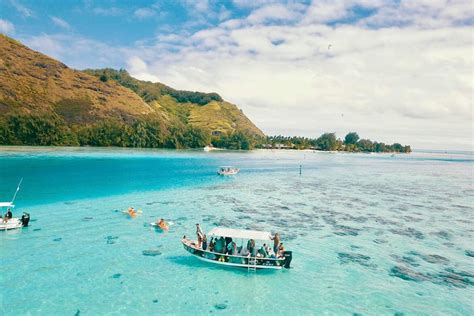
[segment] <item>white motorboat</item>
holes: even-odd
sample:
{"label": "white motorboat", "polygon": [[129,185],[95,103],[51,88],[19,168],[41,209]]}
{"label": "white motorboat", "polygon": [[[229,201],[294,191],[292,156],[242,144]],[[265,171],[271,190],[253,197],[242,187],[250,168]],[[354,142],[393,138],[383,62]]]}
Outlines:
{"label": "white motorboat", "polygon": [[[207,262],[226,266],[246,268],[250,270],[263,269],[275,269],[290,268],[290,264],[292,259],[292,251],[285,251],[277,257],[274,255],[263,255],[255,249],[248,251],[244,244],[245,241],[253,242],[253,248],[256,248],[255,241],[272,243],[272,235],[268,232],[234,229],[218,227],[211,230],[206,236],[209,238],[215,239],[217,244],[218,238],[224,238],[229,243],[241,240],[241,246],[236,249],[236,254],[223,253],[226,247],[224,246],[224,250],[219,251],[215,248],[211,250],[207,245],[203,248],[199,246],[197,241],[191,240],[183,236],[182,242],[184,249],[200,260]],[[245,251],[248,254],[244,255]]]}
{"label": "white motorboat", "polygon": [[0,209],[1,213],[0,224],[0,231],[5,230],[18,229],[23,227],[27,227],[30,219],[30,215],[24,212],[21,218],[13,218],[11,210],[15,208],[14,201],[19,190],[22,180],[21,180],[13,197],[11,202],[0,202]]}
{"label": "white motorboat", "polygon": [[235,167],[229,166],[223,166],[222,168],[221,166],[217,173],[219,175],[226,176],[231,175],[235,175],[241,170]]}

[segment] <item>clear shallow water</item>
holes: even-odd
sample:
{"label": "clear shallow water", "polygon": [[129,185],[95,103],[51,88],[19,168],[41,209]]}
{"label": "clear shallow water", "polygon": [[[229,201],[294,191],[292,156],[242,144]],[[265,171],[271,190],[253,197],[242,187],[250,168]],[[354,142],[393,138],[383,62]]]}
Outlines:
{"label": "clear shallow water", "polygon": [[[34,220],[29,227],[19,231],[1,232],[1,314],[63,315],[132,314],[336,314],[393,315],[397,313],[424,315],[468,315],[474,313],[474,217],[473,158],[472,154],[416,153],[409,155],[367,155],[277,151],[231,152],[195,152],[191,151],[13,148],[3,147],[0,153],[0,195],[7,201],[15,190],[18,179],[23,176],[23,185],[17,200],[17,211],[28,210]],[[209,265],[189,256],[180,245],[180,238],[185,234],[193,236],[195,222],[200,222],[207,231],[215,225],[281,231],[286,248],[294,251],[293,270],[251,273]],[[174,222],[169,233],[157,233],[146,224],[162,216]],[[241,173],[233,178],[216,177],[215,172],[219,165],[235,165],[242,168]],[[143,215],[133,220],[127,219],[120,211],[130,206],[143,210]],[[143,256],[143,250],[155,250],[158,256]],[[299,175],[299,164],[303,164],[303,175]]]}

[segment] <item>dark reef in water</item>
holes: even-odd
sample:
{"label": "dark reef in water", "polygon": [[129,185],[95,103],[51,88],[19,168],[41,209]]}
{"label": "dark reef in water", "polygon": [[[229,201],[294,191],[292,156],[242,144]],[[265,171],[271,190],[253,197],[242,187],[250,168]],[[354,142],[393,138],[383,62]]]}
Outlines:
{"label": "dark reef in water", "polygon": [[443,239],[450,240],[451,238],[451,234],[449,232],[445,231],[436,231],[438,232],[433,232],[429,234],[435,236],[442,238]]}
{"label": "dark reef in water", "polygon": [[219,303],[221,304],[215,304],[214,307],[216,310],[223,310],[227,308],[227,305],[223,303]]}
{"label": "dark reef in water", "polygon": [[428,281],[440,285],[451,286],[460,288],[464,288],[468,286],[474,286],[474,274],[464,271],[457,271],[452,268],[447,268],[437,273],[423,273],[415,271],[407,267],[401,266],[395,266],[390,269],[389,274],[391,276],[397,277],[407,281],[416,281],[414,282]]}
{"label": "dark reef in water", "polygon": [[372,263],[370,263],[370,257],[362,254],[356,253],[345,253],[341,252],[337,254],[341,264],[356,263],[361,265],[365,267],[370,267],[375,269],[376,265]]}
{"label": "dark reef in water", "polygon": [[150,249],[148,250],[143,250],[142,253],[144,256],[157,256],[162,254],[161,251],[160,251],[156,249]]}
{"label": "dark reef in water", "polygon": [[400,278],[407,281],[411,281],[420,282],[426,280],[427,280],[427,278],[423,273],[419,273],[406,267],[402,266],[395,266],[390,269],[389,275],[392,276]]}
{"label": "dark reef in water", "polygon": [[109,236],[111,235],[104,237],[105,240],[106,238],[106,243],[109,244],[115,244],[115,240],[119,238],[118,236]]}
{"label": "dark reef in water", "polygon": [[438,264],[448,264],[449,262],[450,261],[446,258],[442,256],[434,254],[427,255],[418,253],[419,252],[414,251],[411,251],[410,250],[409,255],[411,255],[419,257],[425,261],[429,263]]}
{"label": "dark reef in water", "polygon": [[334,229],[337,230],[333,233],[340,236],[357,236],[359,233],[360,229],[355,228],[343,225],[334,225]]}
{"label": "dark reef in water", "polygon": [[409,238],[423,239],[425,238],[423,233],[415,229],[410,227],[411,228],[403,228],[405,229],[399,228],[394,228],[390,229],[390,233],[391,232],[394,234],[406,236],[411,237]]}
{"label": "dark reef in water", "polygon": [[420,266],[420,264],[416,262],[416,261],[413,257],[407,256],[399,257],[401,256],[395,255],[391,255],[391,257],[395,259],[397,262],[398,263],[406,264],[411,266],[416,267]]}
{"label": "dark reef in water", "polygon": [[470,257],[474,257],[474,251],[469,250],[465,250],[465,255]]}

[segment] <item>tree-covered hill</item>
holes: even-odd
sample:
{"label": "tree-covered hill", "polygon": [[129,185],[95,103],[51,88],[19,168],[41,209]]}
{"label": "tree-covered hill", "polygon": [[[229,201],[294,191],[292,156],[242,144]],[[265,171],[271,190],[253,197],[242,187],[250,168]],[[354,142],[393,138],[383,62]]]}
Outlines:
{"label": "tree-covered hill", "polygon": [[160,83],[141,81],[130,76],[126,71],[109,69],[80,71],[72,69],[62,63],[35,51],[4,35],[0,35],[0,144],[27,145],[77,145],[187,148],[204,146],[212,142],[238,149],[242,148],[241,143],[226,144],[223,139],[236,139],[245,138],[253,144],[264,135],[236,106],[224,101],[217,93],[205,93],[177,90]]}

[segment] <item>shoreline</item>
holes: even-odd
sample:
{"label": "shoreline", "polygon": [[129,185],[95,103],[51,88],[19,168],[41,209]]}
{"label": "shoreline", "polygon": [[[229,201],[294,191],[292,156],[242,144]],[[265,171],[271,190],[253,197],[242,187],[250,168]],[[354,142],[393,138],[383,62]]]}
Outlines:
{"label": "shoreline", "polygon": [[392,155],[418,153],[447,154],[457,154],[474,155],[474,151],[457,149],[453,150],[431,149],[413,149],[411,153],[401,152],[373,152],[351,151],[328,151],[312,149],[288,149],[266,148],[257,148],[246,150],[227,149],[225,148],[215,148],[209,151],[203,150],[203,148],[189,148],[185,149],[163,148],[131,147],[103,146],[41,146],[19,145],[0,145],[0,152],[17,151],[22,151],[21,148],[25,151],[50,151],[52,152],[61,150],[68,151],[102,151],[107,150],[121,152],[137,151],[150,152],[158,151],[167,152],[190,152],[194,153],[198,152],[209,153],[215,152],[224,153],[231,153],[233,152],[240,153],[260,151],[275,152],[301,152],[312,153],[335,154],[375,154]]}

